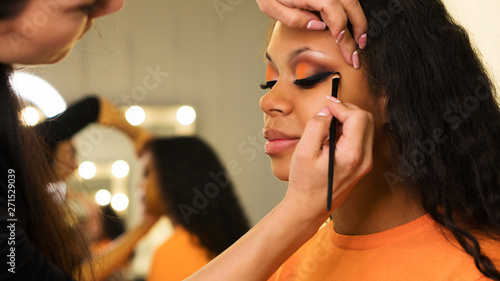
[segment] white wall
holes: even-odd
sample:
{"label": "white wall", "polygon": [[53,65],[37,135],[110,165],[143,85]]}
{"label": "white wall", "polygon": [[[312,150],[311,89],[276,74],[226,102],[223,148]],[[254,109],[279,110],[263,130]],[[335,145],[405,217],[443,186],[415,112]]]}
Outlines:
{"label": "white wall", "polygon": [[500,12],[500,1],[496,0],[483,0],[479,1],[463,0],[444,0],[453,16],[469,31],[478,49],[482,53],[484,63],[488,66],[497,85],[497,89],[499,89],[498,84],[500,80],[500,18],[497,13]]}

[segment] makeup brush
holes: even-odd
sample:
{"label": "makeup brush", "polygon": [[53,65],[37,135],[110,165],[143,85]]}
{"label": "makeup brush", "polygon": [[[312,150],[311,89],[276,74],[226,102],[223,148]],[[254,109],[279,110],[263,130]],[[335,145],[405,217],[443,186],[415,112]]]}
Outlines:
{"label": "makeup brush", "polygon": [[[327,199],[327,211],[330,211],[331,209],[333,185],[334,170],[335,150],[336,133],[337,119],[333,117],[330,128],[329,151],[329,159],[328,176]],[[340,79],[338,72],[333,75],[336,75],[332,80],[331,96],[337,98],[338,87]]]}

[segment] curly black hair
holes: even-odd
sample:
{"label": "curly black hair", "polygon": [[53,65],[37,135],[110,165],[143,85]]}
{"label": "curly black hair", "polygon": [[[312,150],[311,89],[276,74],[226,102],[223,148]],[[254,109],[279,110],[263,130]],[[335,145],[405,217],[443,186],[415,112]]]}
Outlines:
{"label": "curly black hair", "polygon": [[468,34],[450,15],[441,0],[389,0],[367,1],[360,0],[361,4],[368,19],[368,47],[360,52],[371,91],[375,94],[386,98],[385,108],[389,121],[387,133],[394,145],[393,157],[398,169],[393,179],[401,181],[412,190],[420,201],[422,206],[436,222],[451,232],[466,252],[473,257],[477,267],[485,276],[500,281],[500,274],[491,261],[481,250],[477,234],[484,234],[498,241],[500,236],[500,109],[495,97],[495,88],[477,52],[472,46]]}
{"label": "curly black hair", "polygon": [[187,231],[199,238],[200,244],[214,257],[221,253],[249,230],[249,223],[237,197],[229,175],[213,150],[203,141],[197,137],[177,137],[156,139],[150,142],[147,149],[151,152],[154,166],[157,172],[160,189],[163,201],[167,207],[167,214],[174,224],[182,225]]}

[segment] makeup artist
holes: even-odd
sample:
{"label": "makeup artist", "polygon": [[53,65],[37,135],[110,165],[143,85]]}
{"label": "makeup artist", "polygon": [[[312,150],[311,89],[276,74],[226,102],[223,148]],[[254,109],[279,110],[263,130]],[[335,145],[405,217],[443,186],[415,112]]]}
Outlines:
{"label": "makeup artist", "polygon": [[[0,274],[0,280],[70,280],[74,278],[81,280],[90,280],[97,270],[91,269],[92,261],[79,261],[78,245],[81,241],[71,230],[66,220],[64,206],[60,206],[48,192],[45,185],[54,177],[39,143],[31,128],[21,127],[18,116],[19,108],[18,97],[13,93],[8,79],[14,64],[41,64],[54,63],[64,58],[79,39],[92,25],[94,19],[118,11],[123,5],[123,0],[83,1],[4,0],[0,4],[0,102],[1,109],[0,128],[0,142],[1,196],[0,225],[1,237],[0,260],[3,265]],[[35,30],[28,30],[27,24],[43,14],[48,20]]]}
{"label": "makeup artist", "polygon": [[[49,0],[1,0],[0,5],[0,167],[2,176],[0,183],[1,194],[0,199],[0,262],[8,267],[0,271],[0,280],[71,280],[75,278],[79,280],[90,280],[100,270],[92,267],[92,261],[80,261],[78,250],[79,236],[72,232],[64,216],[65,207],[58,204],[46,189],[46,183],[53,179],[54,175],[40,145],[40,140],[28,129],[21,126],[18,117],[20,106],[9,82],[9,77],[15,64],[35,65],[57,63],[69,53],[73,46],[89,29],[96,18],[116,12],[123,6],[123,0],[77,0],[71,1]],[[299,7],[293,8],[296,4],[286,2],[286,6],[275,5],[275,0],[263,0],[258,2],[267,12],[275,13],[277,18],[288,18],[292,25],[295,18],[312,18],[311,14],[304,14],[301,5],[318,5],[317,0],[305,0]],[[345,30],[345,22],[335,23],[335,16],[343,13],[351,18],[364,18],[360,9],[347,9],[350,13],[340,12],[343,8],[340,1],[326,0],[320,2],[339,4],[335,11],[325,10],[323,17],[333,30],[335,25]],[[32,22],[42,15],[47,21],[33,29]],[[367,27],[361,21],[355,21],[361,35]],[[312,29],[325,28],[319,21],[315,21],[308,27]],[[348,61],[356,61],[356,56],[345,55]]]}

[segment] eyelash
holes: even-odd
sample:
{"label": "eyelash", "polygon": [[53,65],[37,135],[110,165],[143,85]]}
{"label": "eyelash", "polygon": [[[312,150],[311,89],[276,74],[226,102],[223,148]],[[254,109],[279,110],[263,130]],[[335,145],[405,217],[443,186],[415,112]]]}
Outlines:
{"label": "eyelash", "polygon": [[267,89],[272,89],[273,87],[277,82],[277,80],[274,80],[270,81],[266,81],[265,83],[261,83],[260,86],[260,88],[264,90]]}
{"label": "eyelash", "polygon": [[[313,88],[315,85],[323,81],[334,73],[335,72],[322,72],[306,78],[302,79],[298,79],[293,82],[296,85],[302,88],[307,89]],[[271,80],[273,81],[268,81],[264,83],[260,84],[260,88],[263,89],[272,89],[273,87],[277,82],[277,80]]]}

